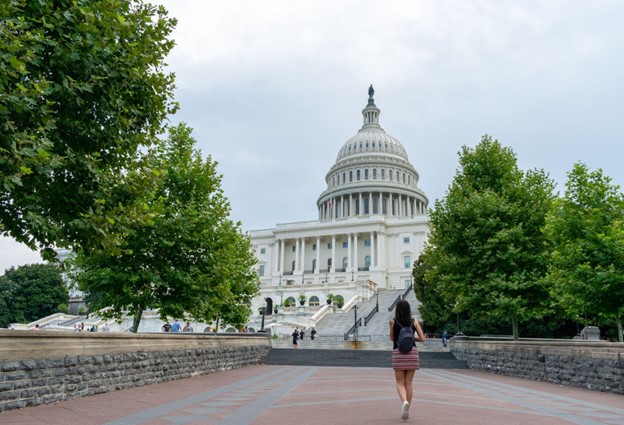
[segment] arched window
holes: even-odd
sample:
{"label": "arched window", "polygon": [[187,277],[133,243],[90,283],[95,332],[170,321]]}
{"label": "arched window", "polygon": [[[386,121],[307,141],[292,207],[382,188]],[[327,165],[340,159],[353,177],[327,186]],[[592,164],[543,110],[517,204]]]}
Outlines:
{"label": "arched window", "polygon": [[373,169],[372,173],[372,177],[373,179],[377,179],[377,170],[375,169]]}
{"label": "arched window", "polygon": [[296,301],[295,301],[294,297],[289,297],[285,300],[284,305],[285,307],[289,307],[294,306],[296,305]]}
{"label": "arched window", "polygon": [[343,184],[346,183],[346,173],[343,172],[343,175],[342,180]]}
{"label": "arched window", "polygon": [[351,170],[349,173],[349,181],[352,182],[353,180],[353,173]]}
{"label": "arched window", "polygon": [[314,307],[312,306],[317,307],[320,305],[319,298],[315,296],[311,296],[309,300],[309,306]]}
{"label": "arched window", "polygon": [[385,169],[381,169],[381,179],[384,180],[385,180]]}
{"label": "arched window", "polygon": [[393,171],[391,170],[389,170],[389,180],[393,180]]}
{"label": "arched window", "polygon": [[345,270],[348,266],[348,257],[344,257],[343,260],[343,267]]}
{"label": "arched window", "polygon": [[365,259],[365,267],[369,268],[370,266],[371,261],[371,257],[370,256],[366,256]]}
{"label": "arched window", "polygon": [[368,171],[370,170],[366,169],[364,171],[364,179],[367,180],[368,180],[369,175]]}
{"label": "arched window", "polygon": [[403,182],[405,185],[406,181],[406,176],[404,172],[402,176],[403,176]]}
{"label": "arched window", "polygon": [[358,180],[359,182],[360,178],[360,170],[358,170],[360,169],[356,170],[356,180]]}

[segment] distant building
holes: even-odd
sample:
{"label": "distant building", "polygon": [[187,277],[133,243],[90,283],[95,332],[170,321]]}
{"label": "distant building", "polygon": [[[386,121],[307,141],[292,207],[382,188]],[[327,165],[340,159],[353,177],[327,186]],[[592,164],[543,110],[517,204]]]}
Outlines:
{"label": "distant building", "polygon": [[[257,314],[262,306],[267,305],[266,313],[271,314],[277,305],[281,313],[294,314],[287,321],[306,324],[306,318],[325,305],[329,294],[342,297],[346,305],[358,299],[368,299],[377,289],[403,289],[411,284],[412,265],[421,252],[428,237],[427,217],[428,199],[418,186],[419,174],[410,162],[402,144],[383,130],[379,123],[380,110],[374,103],[374,91],[371,85],[367,105],[362,111],[363,127],[339,149],[336,161],[325,176],[327,189],[321,193],[317,201],[318,220],[279,224],[275,228],[250,231],[253,248],[257,257],[261,293],[254,299],[253,314]],[[300,306],[300,300],[304,300],[304,307],[284,307],[285,303]]]}

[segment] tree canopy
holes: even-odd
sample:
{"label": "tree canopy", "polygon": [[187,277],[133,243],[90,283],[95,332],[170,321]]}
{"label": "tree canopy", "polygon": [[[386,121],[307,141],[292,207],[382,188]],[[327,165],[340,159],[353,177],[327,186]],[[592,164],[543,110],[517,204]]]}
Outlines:
{"label": "tree canopy", "polygon": [[144,188],[126,179],[127,171],[138,159],[142,147],[152,145],[163,129],[164,119],[178,107],[173,100],[174,76],[164,71],[164,59],[174,44],[169,37],[175,24],[162,6],[154,6],[138,0],[9,0],[0,4],[0,234],[7,234],[33,248],[43,248],[45,259],[53,256],[52,247],[84,248],[114,243],[110,234],[122,234],[116,227],[132,221],[141,211],[140,193]]}
{"label": "tree canopy", "polygon": [[518,321],[542,316],[549,308],[549,292],[545,280],[547,261],[547,243],[542,228],[553,201],[553,183],[543,171],[535,170],[524,173],[518,168],[515,153],[487,135],[475,148],[463,147],[460,153],[460,166],[444,198],[437,201],[430,215],[431,234],[425,256],[426,266],[424,279],[442,289],[450,304],[454,304],[457,312],[466,311],[475,316],[500,320],[512,320],[514,338],[518,337]]}
{"label": "tree canopy", "polygon": [[6,270],[4,275],[0,276],[0,326],[4,327],[11,323],[27,323],[58,312],[58,306],[67,303],[69,295],[67,287],[62,278],[60,269],[54,265],[34,264]]}
{"label": "tree canopy", "polygon": [[92,309],[111,308],[105,314],[119,318],[127,311],[135,317],[134,330],[136,333],[143,309],[159,309],[161,317],[187,317],[208,322],[218,319],[237,326],[244,324],[250,314],[249,303],[258,290],[256,273],[252,268],[256,261],[248,237],[241,232],[240,225],[229,218],[230,205],[221,188],[221,176],[217,174],[215,162],[209,157],[204,161],[197,150],[189,128],[183,124],[170,129],[169,136],[152,158],[146,172],[158,175],[155,191],[146,207],[152,220],[148,222],[138,221],[129,227],[120,245],[120,252],[114,256],[105,251],[78,251],[76,259],[77,272],[75,277],[81,289],[91,294]]}
{"label": "tree canopy", "polygon": [[577,162],[569,173],[564,196],[556,202],[556,206],[548,217],[546,231],[553,244],[553,248],[549,270],[549,278],[554,284],[555,296],[570,315],[580,319],[589,314],[595,320],[606,319],[617,324],[620,342],[622,339],[622,330],[621,319],[624,313],[624,220],[624,199],[617,185],[612,185],[610,177],[604,176],[602,170],[590,171],[586,165]]}

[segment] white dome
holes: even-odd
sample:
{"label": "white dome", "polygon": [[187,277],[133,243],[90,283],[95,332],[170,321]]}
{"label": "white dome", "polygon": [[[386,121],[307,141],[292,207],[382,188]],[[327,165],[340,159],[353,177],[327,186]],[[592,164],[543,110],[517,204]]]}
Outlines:
{"label": "white dome", "polygon": [[409,161],[406,151],[400,142],[395,138],[385,132],[381,127],[365,126],[360,131],[346,142],[340,150],[337,156],[336,162],[348,157],[367,153],[395,155],[407,161]]}

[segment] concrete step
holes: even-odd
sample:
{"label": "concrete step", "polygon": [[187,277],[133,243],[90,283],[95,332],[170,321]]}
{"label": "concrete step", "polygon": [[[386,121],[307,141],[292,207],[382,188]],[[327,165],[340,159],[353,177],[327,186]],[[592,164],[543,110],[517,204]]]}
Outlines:
{"label": "concrete step", "polygon": [[[346,350],[327,350],[277,349],[273,348],[265,360],[265,364],[272,365],[309,366],[331,366],[354,367],[374,367],[391,368],[391,350],[382,351],[378,350],[360,350],[356,349]],[[468,369],[466,362],[458,360],[449,352],[420,352],[421,368],[434,369]]]}

